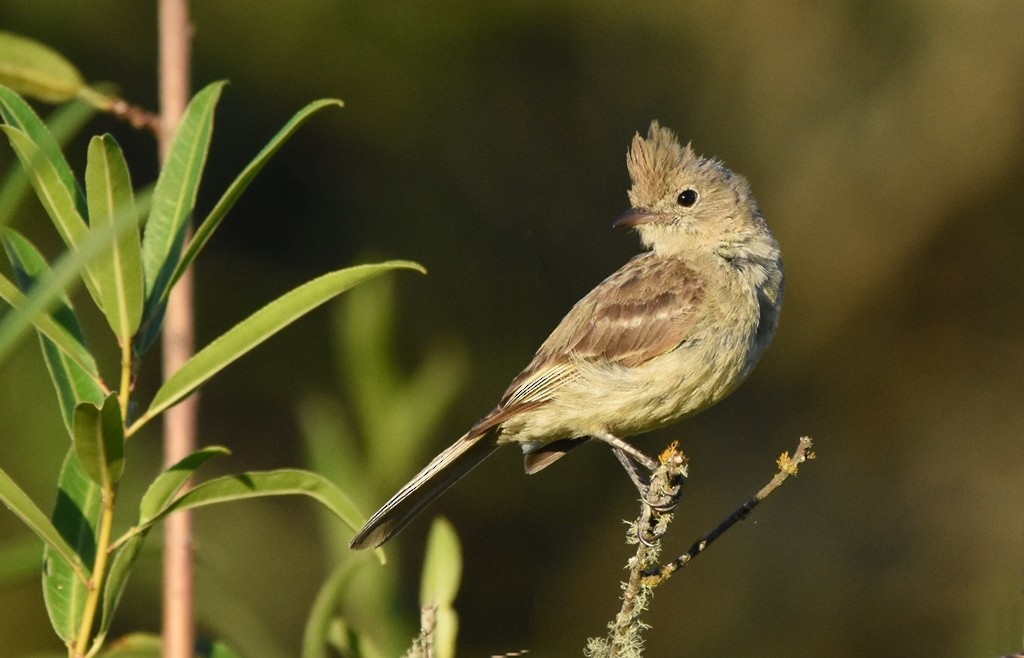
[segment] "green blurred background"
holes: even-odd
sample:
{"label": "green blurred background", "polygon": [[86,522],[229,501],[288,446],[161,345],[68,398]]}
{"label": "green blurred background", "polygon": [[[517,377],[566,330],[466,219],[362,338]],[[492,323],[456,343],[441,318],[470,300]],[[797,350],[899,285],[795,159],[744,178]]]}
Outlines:
{"label": "green blurred background", "polygon": [[[897,0],[681,3],[545,2],[254,2],[195,1],[194,84],[230,79],[220,108],[199,208],[206,212],[232,178],[293,112],[315,97],[341,97],[347,106],[317,116],[275,159],[222,227],[198,263],[198,343],[205,343],[276,295],[326,270],[387,256],[418,260],[431,273],[394,275],[395,345],[402,368],[415,369],[425,354],[441,355],[461,385],[429,438],[391,480],[352,493],[368,511],[491,407],[548,332],[579,297],[638,250],[636,237],[609,227],[626,203],[625,153],[631,137],[655,117],[747,177],[783,248],[789,290],[776,342],[748,383],[712,411],[637,442],[651,452],[678,438],[692,462],[687,497],[669,549],[679,552],[768,480],[776,457],[804,433],[815,437],[819,459],[684,572],[657,591],[648,620],[650,656],[993,656],[1022,649],[1024,609],[1024,275],[1024,4],[1018,0]],[[621,520],[636,515],[635,491],[607,450],[593,445],[529,479],[513,449],[502,452],[452,490],[431,511],[450,516],[464,541],[466,573],[457,606],[461,616],[460,656],[488,655],[527,648],[540,656],[572,656],[614,616],[626,557]],[[201,629],[256,657],[296,655],[304,618],[319,584],[345,555],[310,502],[287,500],[206,509],[196,514]],[[200,440],[233,448],[222,469],[310,466],[304,426],[316,409],[360,403],[345,384],[348,361],[337,349],[336,311],[318,311],[225,372],[203,390]],[[34,37],[64,52],[92,81],[113,80],[133,102],[155,108],[156,39],[154,3],[2,0],[0,28]],[[0,369],[0,462],[48,510],[67,437],[34,339]],[[0,588],[0,657],[55,649],[36,575],[5,577]],[[395,541],[387,576],[359,573],[367,593],[389,578],[402,594],[390,604],[411,638],[417,622],[418,569],[428,522],[423,519]],[[131,582],[115,631],[159,629],[156,542]],[[152,139],[102,116],[68,150],[80,172],[88,135],[111,130],[123,145],[139,185],[156,176]],[[132,442],[126,498],[156,472],[159,437],[153,432]],[[29,200],[15,224],[55,252],[57,246],[36,201]],[[38,548],[12,514],[0,512],[0,547],[24,547],[30,563]],[[139,386],[154,390],[155,357]],[[0,168],[13,161],[5,145]]]}

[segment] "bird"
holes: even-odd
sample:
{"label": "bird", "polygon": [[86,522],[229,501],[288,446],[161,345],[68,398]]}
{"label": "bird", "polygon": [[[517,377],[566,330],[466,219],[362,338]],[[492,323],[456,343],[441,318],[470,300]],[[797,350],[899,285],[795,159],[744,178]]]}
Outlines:
{"label": "bird", "polygon": [[645,249],[599,284],[572,307],[505,392],[497,406],[434,458],[372,516],[350,542],[351,549],[375,548],[392,538],[432,501],[503,445],[518,444],[524,454],[524,469],[529,475],[544,469],[591,438],[608,444],[640,487],[643,469],[653,470],[658,464],[625,439],[658,429],[710,407],[732,392],[755,367],[776,332],[784,294],[784,275],[779,246],[754,199],[749,183],[716,159],[699,156],[689,143],[683,147],[674,132],[653,120],[645,136],[636,133],[627,154],[630,208],[612,226],[635,228]]}

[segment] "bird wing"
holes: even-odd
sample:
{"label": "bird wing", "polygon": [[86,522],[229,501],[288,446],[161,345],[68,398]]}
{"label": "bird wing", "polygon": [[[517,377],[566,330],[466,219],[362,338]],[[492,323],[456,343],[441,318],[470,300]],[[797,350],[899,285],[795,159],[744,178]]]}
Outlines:
{"label": "bird wing", "polygon": [[538,350],[530,364],[511,384],[500,404],[500,408],[549,399],[565,382],[578,376],[578,363],[595,362],[636,367],[675,348],[684,342],[698,318],[698,310],[705,295],[704,280],[682,260],[658,256],[649,251],[635,257],[605,280],[575,305]]}

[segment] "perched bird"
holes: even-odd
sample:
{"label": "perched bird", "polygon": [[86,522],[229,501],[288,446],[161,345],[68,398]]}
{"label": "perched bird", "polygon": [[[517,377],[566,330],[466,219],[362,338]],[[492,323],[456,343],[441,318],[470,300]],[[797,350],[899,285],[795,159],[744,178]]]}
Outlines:
{"label": "perched bird", "polygon": [[689,145],[682,147],[673,132],[653,121],[646,137],[635,135],[626,160],[632,183],[628,196],[632,207],[613,224],[636,229],[647,251],[635,257],[593,289],[571,309],[508,388],[496,407],[406,484],[366,524],[350,542],[353,549],[375,548],[392,537],[429,503],[504,444],[518,443],[524,452],[526,473],[536,473],[591,437],[608,443],[639,485],[637,464],[652,469],[657,463],[623,440],[627,437],[660,428],[713,405],[737,387],[756,365],[775,332],[783,298],[784,280],[779,247],[758,208],[747,181],[716,160],[697,156]]}

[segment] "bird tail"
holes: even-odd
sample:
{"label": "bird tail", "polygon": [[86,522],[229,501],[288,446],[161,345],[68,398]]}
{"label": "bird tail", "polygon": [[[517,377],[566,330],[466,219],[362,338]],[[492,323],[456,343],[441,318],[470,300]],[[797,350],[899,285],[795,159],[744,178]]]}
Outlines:
{"label": "bird tail", "polygon": [[492,425],[488,427],[477,426],[437,456],[373,515],[350,542],[350,547],[355,550],[373,548],[381,545],[399,532],[425,507],[485,459],[498,449],[497,433]]}

